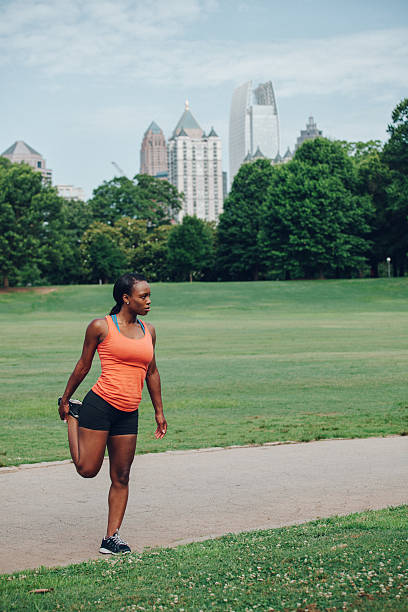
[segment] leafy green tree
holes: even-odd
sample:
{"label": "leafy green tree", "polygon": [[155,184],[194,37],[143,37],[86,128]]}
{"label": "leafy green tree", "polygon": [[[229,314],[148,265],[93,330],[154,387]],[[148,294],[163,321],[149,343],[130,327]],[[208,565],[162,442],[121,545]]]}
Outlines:
{"label": "leafy green tree", "polygon": [[66,201],[58,195],[56,188],[46,186],[40,194],[36,195],[34,199],[38,201],[38,208],[43,212],[43,220],[39,237],[38,255],[39,259],[39,267],[42,277],[46,283],[53,283],[60,284],[72,282],[67,269],[68,262],[73,249],[71,244],[67,238],[67,225],[64,210]]}
{"label": "leafy green tree", "polygon": [[392,180],[390,184],[387,188],[387,221],[385,229],[387,238],[387,250],[386,254],[391,257],[394,276],[405,276],[407,268],[408,238],[408,177],[398,172],[392,172]]}
{"label": "leafy green tree", "polygon": [[177,214],[182,208],[183,200],[182,195],[177,191],[176,187],[166,180],[161,180],[145,174],[138,174],[134,177],[137,182],[137,188],[139,196],[145,207],[149,212],[149,216],[146,217],[154,226],[170,224],[176,218]]}
{"label": "leafy green tree", "polygon": [[153,226],[169,223],[180,209],[182,201],[175,187],[168,182],[146,175],[136,175],[133,180],[123,176],[105,182],[95,189],[89,203],[94,219],[113,226],[116,221],[122,217],[129,217],[135,219],[147,220]]}
{"label": "leafy green tree", "polygon": [[357,186],[358,192],[362,195],[369,195],[372,199],[374,210],[374,214],[370,224],[371,228],[368,237],[370,243],[370,247],[367,253],[372,276],[378,276],[378,266],[380,262],[384,262],[386,258],[390,255],[390,246],[393,241],[392,235],[397,228],[394,225],[394,216],[390,210],[388,204],[389,200],[387,191],[392,179],[391,173],[388,167],[382,161],[381,151],[371,150],[366,155],[354,160],[356,166],[357,176]]}
{"label": "leafy green tree", "polygon": [[160,225],[152,228],[146,220],[138,220],[127,217],[123,217],[115,223],[115,228],[119,230],[120,234],[120,246],[125,254],[128,268],[143,274],[152,282],[163,281],[169,279],[168,265],[168,257],[167,240],[172,226],[168,225]]}
{"label": "leafy green tree", "polygon": [[341,141],[337,141],[357,165],[363,160],[372,156],[376,154],[381,154],[383,146],[381,141],[377,139],[378,140],[360,141],[355,142]]}
{"label": "leafy green tree", "polygon": [[313,140],[305,141],[300,148],[298,148],[295,154],[294,159],[305,164],[310,167],[319,167],[325,174],[338,177],[341,181],[345,188],[354,190],[356,181],[356,175],[353,163],[344,150],[344,147],[338,142],[334,142],[322,137]]}
{"label": "leafy green tree", "polygon": [[82,257],[82,264],[90,279],[95,282],[99,281],[104,283],[113,281],[124,272],[127,267],[126,255],[119,245],[121,237],[119,230],[106,224],[99,222],[94,222],[85,232],[82,239],[80,250]]}
{"label": "leafy green tree", "polygon": [[145,242],[140,243],[134,252],[131,264],[132,269],[137,270],[141,270],[144,275],[152,282],[165,281],[171,280],[171,272],[169,267],[168,246],[168,240],[173,226],[169,225],[162,225],[150,231],[147,235]]}
{"label": "leafy green tree", "polygon": [[113,225],[119,218],[124,216],[143,219],[148,217],[148,211],[144,203],[140,202],[135,183],[127,177],[116,177],[109,181],[105,181],[93,191],[93,195],[89,203],[94,219],[106,224]]}
{"label": "leafy green tree", "polygon": [[11,163],[11,161],[7,158],[0,156],[0,169],[10,169]]}
{"label": "leafy green tree", "polygon": [[224,204],[224,210],[220,217],[217,233],[217,265],[222,277],[226,279],[257,280],[259,276],[262,258],[261,251],[258,240],[258,234],[263,222],[263,212],[262,205],[275,170],[267,159],[260,159],[253,162],[243,164],[234,179],[230,194]]}
{"label": "leafy green tree", "polygon": [[169,232],[168,245],[168,259],[169,271],[173,279],[182,281],[195,279],[197,280],[201,279],[214,268],[214,231],[211,224],[196,217],[185,215],[181,224],[173,226]]}
{"label": "leafy green tree", "polygon": [[340,144],[319,138],[304,143],[297,152],[293,161],[276,169],[272,177],[263,209],[263,223],[260,235],[260,243],[263,249],[263,257],[271,277],[292,278],[333,275],[337,276],[354,273],[364,265],[366,252],[369,246],[366,237],[370,229],[369,221],[374,213],[370,197],[359,195],[356,190],[356,174],[352,163]]}
{"label": "leafy green tree", "polygon": [[122,217],[116,221],[114,227],[120,232],[120,246],[123,252],[125,253],[128,267],[132,268],[136,250],[146,243],[149,229],[147,220],[137,219],[129,217]]}
{"label": "leafy green tree", "polygon": [[58,244],[61,258],[59,267],[51,267],[48,272],[47,277],[51,283],[61,283],[66,284],[81,283],[87,280],[87,275],[81,264],[81,255],[80,248],[82,237],[93,221],[91,210],[87,203],[79,200],[64,200],[62,205],[63,227]]}
{"label": "leafy green tree", "polygon": [[406,143],[408,136],[408,129],[403,125],[404,107],[407,113],[406,104],[400,103],[394,111],[392,115],[397,124],[389,126],[389,131],[392,135],[389,142],[385,145],[384,150],[380,141],[374,141],[351,143],[341,143],[351,158],[356,168],[358,190],[361,195],[370,195],[374,205],[375,213],[371,223],[371,230],[368,236],[371,246],[367,254],[370,264],[372,276],[378,276],[378,266],[390,255],[394,269],[394,275],[404,275],[406,267],[406,255],[408,248],[408,192],[402,172],[396,169],[401,167],[401,162],[406,152]]}
{"label": "leafy green tree", "polygon": [[2,164],[0,172],[0,265],[4,287],[8,287],[11,276],[12,283],[17,281],[18,274],[29,262],[33,267],[36,263],[39,243],[38,236],[40,229],[41,217],[33,203],[33,197],[41,191],[41,175],[35,173],[27,164]]}
{"label": "leafy green tree", "polygon": [[9,164],[2,160],[0,167],[0,265],[3,281],[3,286],[8,286],[10,279],[13,284],[21,282],[35,284],[46,280],[46,272],[51,263],[52,257],[58,250],[58,232],[61,227],[61,216],[62,201],[54,188],[43,184],[41,175],[26,164]]}

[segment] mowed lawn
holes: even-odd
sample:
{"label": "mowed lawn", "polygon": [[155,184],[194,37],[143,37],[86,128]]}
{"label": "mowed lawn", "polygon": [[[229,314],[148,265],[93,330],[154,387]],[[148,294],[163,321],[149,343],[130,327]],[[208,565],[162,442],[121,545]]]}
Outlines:
{"label": "mowed lawn", "polygon": [[247,612],[258,610],[282,612],[332,612],[343,610],[354,612],[407,612],[407,587],[406,542],[408,514],[406,506],[325,519],[287,528],[249,532],[167,549],[151,549],[139,554],[135,553],[61,568],[30,570],[0,577],[0,610],[33,611],[69,611],[94,610],[110,612],[152,610]]}
{"label": "mowed lawn", "polygon": [[[155,421],[147,391],[142,401],[138,453],[201,447],[343,437],[360,437],[408,433],[408,278],[363,280],[232,283],[152,284],[152,310],[147,319],[155,325],[158,337],[157,360],[162,378],[165,412],[169,425],[168,435],[161,442],[154,439]],[[56,403],[80,354],[85,328],[89,321],[108,312],[113,303],[111,286],[58,287],[46,294],[36,291],[0,293],[1,346],[0,351],[0,464],[5,465],[69,458],[65,427],[58,417]],[[82,398],[100,373],[99,359],[96,355],[93,368],[74,397]]]}

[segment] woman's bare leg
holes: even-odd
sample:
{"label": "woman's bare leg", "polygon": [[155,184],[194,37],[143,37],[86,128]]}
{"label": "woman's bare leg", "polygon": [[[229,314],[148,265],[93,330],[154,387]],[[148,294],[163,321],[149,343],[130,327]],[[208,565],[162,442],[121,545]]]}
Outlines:
{"label": "woman's bare leg", "polygon": [[69,447],[72,459],[78,473],[85,478],[93,478],[99,471],[103,461],[105,450],[109,432],[105,431],[95,430],[79,427],[78,420],[70,415],[67,418]]}
{"label": "woman's bare leg", "polygon": [[121,526],[127,503],[128,497],[128,484],[131,465],[135,454],[137,435],[135,434],[122,435],[110,436],[107,443],[110,462],[110,469],[111,485],[108,498],[109,512],[108,516],[107,537],[112,536],[115,532]]}
{"label": "woman's bare leg", "polygon": [[75,466],[78,464],[79,458],[79,424],[77,419],[68,414],[67,416],[68,438],[70,453]]}

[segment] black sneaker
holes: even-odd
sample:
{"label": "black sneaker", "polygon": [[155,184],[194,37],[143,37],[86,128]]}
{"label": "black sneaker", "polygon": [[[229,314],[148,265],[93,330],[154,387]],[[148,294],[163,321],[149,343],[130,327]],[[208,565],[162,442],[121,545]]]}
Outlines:
{"label": "black sneaker", "polygon": [[[79,412],[81,405],[82,407],[82,402],[78,400],[74,399],[70,399],[69,402],[69,414],[74,417],[74,418],[79,419]],[[62,397],[58,397],[58,406],[60,405]]]}
{"label": "black sneaker", "polygon": [[118,531],[117,529],[114,535],[103,539],[100,547],[99,552],[105,554],[109,554],[130,553],[131,550],[127,543],[122,540],[119,535]]}

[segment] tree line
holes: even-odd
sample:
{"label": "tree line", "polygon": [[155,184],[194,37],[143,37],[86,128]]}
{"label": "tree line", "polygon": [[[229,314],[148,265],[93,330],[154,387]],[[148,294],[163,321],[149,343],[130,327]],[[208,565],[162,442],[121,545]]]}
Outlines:
{"label": "tree line", "polygon": [[292,279],[378,276],[386,259],[390,257],[394,275],[404,276],[407,268],[408,238],[408,97],[395,106],[388,130],[389,138],[384,146],[378,141],[351,143],[318,138],[304,143],[289,163],[273,166],[265,158],[243,164],[235,177],[217,225],[187,215],[179,224],[173,222],[182,206],[183,196],[170,183],[145,175],[137,175],[132,179],[117,177],[97,187],[87,202],[65,200],[58,196],[56,189],[42,182],[41,175],[25,164],[13,164],[0,156],[0,264],[3,286],[111,282],[127,269],[142,272],[152,281]]}

